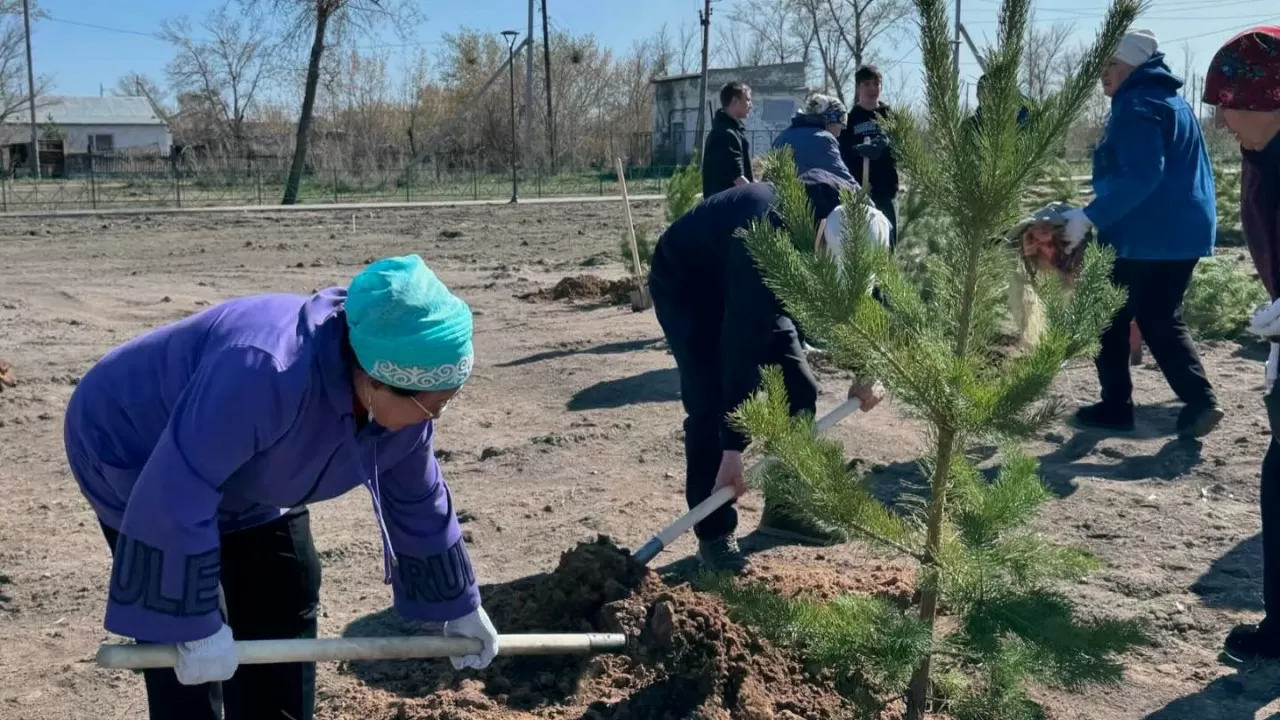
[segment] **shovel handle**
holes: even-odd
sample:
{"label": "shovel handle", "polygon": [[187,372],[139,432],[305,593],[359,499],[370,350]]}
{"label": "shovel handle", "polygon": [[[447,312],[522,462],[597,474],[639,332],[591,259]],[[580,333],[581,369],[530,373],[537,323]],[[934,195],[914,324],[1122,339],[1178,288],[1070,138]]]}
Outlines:
{"label": "shovel handle", "polygon": [[[452,657],[480,654],[482,642],[474,638],[434,636],[408,636],[404,637],[370,637],[236,641],[240,664],[263,664],[365,660],[396,660]],[[627,648],[626,635],[583,633],[579,634],[532,634],[500,635],[498,639],[499,656],[585,654],[599,650],[617,650]],[[106,644],[99,648],[96,658],[99,667],[137,670],[175,667],[178,656],[176,646],[159,644]]]}
{"label": "shovel handle", "polygon": [[[641,564],[646,564],[677,539],[722,506],[735,498],[733,487],[723,487],[682,516],[663,529],[636,552],[635,557]],[[861,407],[861,399],[851,398],[818,420],[817,427],[819,433],[823,433],[856,411]],[[749,474],[766,464],[772,458],[766,457],[753,464],[744,474]]]}

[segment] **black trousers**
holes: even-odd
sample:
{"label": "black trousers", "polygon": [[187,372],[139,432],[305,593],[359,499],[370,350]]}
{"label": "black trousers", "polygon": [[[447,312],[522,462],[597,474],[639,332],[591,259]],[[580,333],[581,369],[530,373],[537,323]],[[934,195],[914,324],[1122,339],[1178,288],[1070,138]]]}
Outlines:
{"label": "black trousers", "polygon": [[871,199],[876,208],[880,210],[887,218],[891,226],[890,243],[890,247],[891,251],[896,249],[897,239],[897,219],[896,196],[878,196],[872,195]]}
{"label": "black trousers", "polygon": [[[308,510],[303,509],[261,526],[221,536],[221,586],[226,620],[236,640],[316,638],[321,566],[311,535]],[[227,682],[193,686],[181,685],[173,669],[143,670],[150,720],[219,720],[225,708],[225,720],[313,720],[315,689],[315,663],[282,664],[242,665]],[[118,533],[103,524],[103,531],[114,555]]]}
{"label": "black trousers", "polygon": [[1101,337],[1101,349],[1096,361],[1103,404],[1125,406],[1132,404],[1132,383],[1130,373],[1130,322],[1135,320],[1146,344],[1177,397],[1189,406],[1206,407],[1216,404],[1216,397],[1182,317],[1183,299],[1198,260],[1160,261],[1117,259],[1113,271],[1113,283],[1128,288],[1128,300]]}
{"label": "black trousers", "polygon": [[1280,637],[1280,383],[1276,383],[1264,398],[1271,429],[1272,438],[1261,468],[1260,502],[1262,533],[1263,561],[1263,585],[1265,614],[1263,625],[1273,636]]}
{"label": "black trousers", "polygon": [[[705,305],[703,297],[694,303],[659,284],[652,284],[651,292],[655,313],[674,357],[679,375],[682,402],[685,412],[686,500],[690,510],[713,492],[723,450],[720,433],[724,413],[733,409],[722,409],[720,331],[723,307]],[[772,331],[766,356],[760,364],[781,366],[792,414],[815,413],[818,385],[809,367],[795,327],[787,318],[781,318]],[[694,528],[695,535],[702,540],[721,538],[737,530],[738,517],[733,503],[727,503]]]}

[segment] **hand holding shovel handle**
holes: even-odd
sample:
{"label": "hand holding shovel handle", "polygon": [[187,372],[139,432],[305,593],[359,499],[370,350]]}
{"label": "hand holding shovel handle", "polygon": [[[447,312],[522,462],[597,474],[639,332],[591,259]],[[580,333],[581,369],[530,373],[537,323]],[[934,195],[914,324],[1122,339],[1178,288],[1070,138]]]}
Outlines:
{"label": "hand holding shovel handle", "polygon": [[[687,513],[659,532],[635,553],[636,560],[646,565],[664,549],[716,510],[734,498],[734,491],[732,487],[724,487],[699,504]],[[854,396],[818,420],[818,432],[825,432],[856,411],[861,407],[862,400]],[[745,473],[749,474],[771,459],[766,457],[751,466]]]}
{"label": "hand holding shovel handle", "polygon": [[[475,638],[422,635],[399,637],[370,637],[236,641],[240,664],[259,664],[367,660],[395,660],[454,657],[480,653],[482,642]],[[500,635],[498,639],[499,656],[585,654],[601,650],[619,650],[627,647],[626,635],[583,633],[579,634],[532,634]],[[177,650],[174,645],[152,644],[109,644],[99,647],[96,658],[99,667],[135,670],[176,667]]]}

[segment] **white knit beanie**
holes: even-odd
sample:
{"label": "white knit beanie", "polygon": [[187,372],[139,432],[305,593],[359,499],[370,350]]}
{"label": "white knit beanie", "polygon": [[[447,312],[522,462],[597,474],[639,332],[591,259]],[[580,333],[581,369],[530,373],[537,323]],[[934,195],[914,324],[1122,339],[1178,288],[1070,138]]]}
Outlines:
{"label": "white knit beanie", "polygon": [[1149,60],[1154,53],[1158,51],[1159,43],[1153,31],[1142,29],[1128,32],[1123,37],[1119,44],[1115,53],[1115,59],[1135,67],[1143,64]]}

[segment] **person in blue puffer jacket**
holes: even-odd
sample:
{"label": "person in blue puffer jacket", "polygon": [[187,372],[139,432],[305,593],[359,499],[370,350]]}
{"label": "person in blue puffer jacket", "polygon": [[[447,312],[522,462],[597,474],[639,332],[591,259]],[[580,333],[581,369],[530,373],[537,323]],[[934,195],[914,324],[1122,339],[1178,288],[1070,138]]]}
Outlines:
{"label": "person in blue puffer jacket", "polygon": [[1129,325],[1133,319],[1174,392],[1184,404],[1176,425],[1181,436],[1199,437],[1211,432],[1224,417],[1182,317],[1183,298],[1199,260],[1213,255],[1217,223],[1214,175],[1200,124],[1191,106],[1177,94],[1184,82],[1170,71],[1153,32],[1137,29],[1124,35],[1102,77],[1103,90],[1113,100],[1106,130],[1093,155],[1093,185],[1096,198],[1085,207],[1067,212],[1066,242],[1069,250],[1079,246],[1091,226],[1097,229],[1097,240],[1117,252],[1112,281],[1128,290],[1127,301],[1103,335],[1096,363],[1101,387],[1101,402],[1081,409],[1075,419],[1082,425],[1112,430],[1129,430],[1135,425],[1129,362]]}
{"label": "person in blue puffer jacket", "polygon": [[773,142],[773,149],[789,147],[794,157],[798,173],[802,174],[811,170],[823,170],[857,186],[857,181],[841,157],[838,138],[847,122],[847,110],[838,99],[819,94],[815,94],[809,97],[804,107],[795,114],[790,127],[783,131]]}

